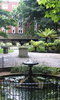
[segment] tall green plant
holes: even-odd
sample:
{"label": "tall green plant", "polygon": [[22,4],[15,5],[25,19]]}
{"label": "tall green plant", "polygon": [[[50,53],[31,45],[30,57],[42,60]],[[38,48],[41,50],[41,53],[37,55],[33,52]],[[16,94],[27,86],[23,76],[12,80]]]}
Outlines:
{"label": "tall green plant", "polygon": [[49,29],[47,29],[46,27],[44,31],[39,31],[41,32],[37,33],[40,37],[45,38],[45,42],[49,43],[48,42],[50,38],[51,41],[51,39],[56,37],[57,35],[56,36],[56,31],[52,29],[47,28]]}
{"label": "tall green plant", "polygon": [[35,41],[31,40],[31,43],[35,49],[35,53],[36,52],[38,47],[40,46],[44,46],[44,42],[42,41]]}

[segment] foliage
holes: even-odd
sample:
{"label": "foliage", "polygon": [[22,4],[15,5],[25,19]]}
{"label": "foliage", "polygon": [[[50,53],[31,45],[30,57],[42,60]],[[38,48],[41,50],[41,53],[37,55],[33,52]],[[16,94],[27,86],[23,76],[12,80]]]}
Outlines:
{"label": "foliage", "polygon": [[47,43],[48,48],[49,47],[52,47],[56,45],[53,43]]}
{"label": "foliage", "polygon": [[1,42],[0,41],[0,46],[5,46],[5,43]]}
{"label": "foliage", "polygon": [[32,40],[31,39],[31,43],[34,47],[38,47],[40,45],[44,45],[44,42],[42,41],[36,41],[36,42]]}
{"label": "foliage", "polygon": [[0,36],[2,36],[6,38],[7,38],[7,34],[5,32],[1,31],[0,32]]}
{"label": "foliage", "polygon": [[55,45],[59,45],[60,47],[60,39],[56,39],[54,42]]}
{"label": "foliage", "polygon": [[12,44],[11,42],[7,42],[5,45],[9,47],[13,45]]}
{"label": "foliage", "polygon": [[56,53],[54,52],[59,53],[60,53],[60,39],[56,39],[53,43],[45,43],[45,47],[47,48],[47,52]]}
{"label": "foliage", "polygon": [[[37,66],[34,66],[32,69],[33,73],[35,73],[48,74],[55,75],[60,73],[60,68],[53,67],[43,66],[45,65],[41,65]],[[14,73],[22,73],[20,74],[24,73],[27,73],[29,68],[30,67],[23,65],[25,66],[21,65],[23,66],[15,67],[11,68],[11,72]]]}
{"label": "foliage", "polygon": [[[35,41],[31,40],[31,42],[30,42],[32,46],[31,45],[30,50],[34,50],[36,53],[36,51],[40,52],[39,51],[43,52],[41,51],[45,51],[44,48],[44,41]],[[41,46],[41,47],[40,48],[40,46]],[[43,46],[43,47],[42,48],[42,46]],[[32,48],[31,49],[31,47],[32,47]],[[34,49],[33,48],[34,46]]]}
{"label": "foliage", "polygon": [[13,25],[11,26],[16,26],[16,22],[13,18],[9,18],[9,16],[5,16],[1,15],[3,16],[0,15],[0,28],[3,27],[6,29],[10,29],[9,28],[8,26]]}
{"label": "foliage", "polygon": [[[60,40],[58,39],[56,39],[53,43],[51,42],[45,43],[44,41],[40,41],[34,42],[36,41],[31,41],[31,45],[28,44],[28,50],[31,52],[44,52],[55,53],[55,52],[59,53],[60,51],[60,41],[59,43]],[[35,49],[36,49],[36,50],[35,51]]]}
{"label": "foliage", "polygon": [[29,45],[28,47],[28,51],[31,52],[35,51],[35,47],[34,49],[33,45]]}
{"label": "foliage", "polygon": [[56,53],[56,47],[54,43],[48,43],[48,52],[54,53],[55,51]]}
{"label": "foliage", "polygon": [[54,22],[58,22],[60,19],[60,0],[37,0],[39,4],[39,5],[43,5],[47,8],[46,9],[45,17],[50,17]]}
{"label": "foliage", "polygon": [[49,67],[45,66],[37,66],[33,68],[33,72],[36,73],[49,74],[51,74],[51,69],[50,71]]}
{"label": "foliage", "polygon": [[[45,52],[45,47],[41,45],[40,47],[40,45],[36,48],[36,52]],[[28,51],[31,52],[35,52],[35,49],[33,45],[29,45],[28,47]]]}
{"label": "foliage", "polygon": [[28,70],[28,66],[22,66],[24,65],[16,67],[11,68],[11,73],[27,73]]}
{"label": "foliage", "polygon": [[[16,26],[16,20],[13,19],[11,13],[10,12],[5,10],[1,8],[0,11],[0,28],[3,27],[7,30],[7,28],[8,30],[10,25],[15,26]],[[1,3],[0,1],[0,5],[1,7]],[[2,2],[3,2],[3,1],[2,0]]]}
{"label": "foliage", "polygon": [[0,42],[0,46],[12,46],[12,43],[11,42],[3,43],[5,42]]}
{"label": "foliage", "polygon": [[45,38],[45,42],[48,42],[49,39],[54,38],[57,36],[56,33],[56,31],[52,29],[48,28],[48,30],[46,27],[44,31],[41,31],[36,34],[39,35],[41,37]]}
{"label": "foliage", "polygon": [[[31,1],[33,0],[22,1],[22,0],[20,2],[20,4],[17,9],[17,10],[20,16],[21,15],[23,17],[25,22],[28,21],[32,22],[30,21],[34,20],[34,16],[36,19],[39,19],[40,15],[38,12],[42,10],[44,11],[42,7],[40,10],[38,3],[37,4],[36,0]],[[41,15],[43,13],[42,11]]]}
{"label": "foliage", "polygon": [[16,42],[16,46],[18,46],[18,47],[22,45],[18,42]]}
{"label": "foliage", "polygon": [[45,47],[41,45],[42,46],[38,46],[37,48],[37,52],[38,52],[42,53],[40,52],[46,52]]}
{"label": "foliage", "polygon": [[[54,23],[50,18],[46,18],[44,17],[45,13],[45,9],[46,11],[45,6],[39,6],[36,0],[29,0],[23,1],[25,0],[20,0],[20,4],[18,5],[17,10],[12,11],[15,12],[13,14],[14,18],[18,18],[16,19],[21,20],[23,19],[23,21],[22,21],[25,31],[26,34],[30,34],[35,35],[35,31],[36,31],[40,28],[41,29],[45,29],[46,27],[49,28],[47,27],[51,28],[55,28],[55,24]],[[37,22],[37,29],[34,29],[36,24]]]}
{"label": "foliage", "polygon": [[[9,50],[8,48],[8,52],[10,53],[14,51],[13,50]],[[3,53],[3,49],[0,49],[0,53]]]}
{"label": "foliage", "polygon": [[59,53],[60,53],[60,39],[56,39],[54,42],[56,48],[56,52]]}
{"label": "foliage", "polygon": [[40,28],[39,29],[45,30],[43,29],[48,28],[53,29],[57,31],[58,24],[53,22],[50,18],[42,17],[38,22],[40,26]]}

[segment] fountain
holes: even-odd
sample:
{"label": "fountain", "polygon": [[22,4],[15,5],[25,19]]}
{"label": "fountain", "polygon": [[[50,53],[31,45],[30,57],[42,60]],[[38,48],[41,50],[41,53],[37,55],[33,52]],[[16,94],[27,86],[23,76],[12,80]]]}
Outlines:
{"label": "fountain", "polygon": [[26,89],[27,86],[28,88],[34,86],[32,87],[36,86],[37,88],[37,84],[38,80],[35,78],[33,76],[32,68],[33,66],[38,64],[38,62],[34,62],[30,59],[27,61],[23,62],[24,65],[28,65],[29,69],[28,74],[28,76],[24,78],[24,79],[20,81],[22,88],[24,85]]}

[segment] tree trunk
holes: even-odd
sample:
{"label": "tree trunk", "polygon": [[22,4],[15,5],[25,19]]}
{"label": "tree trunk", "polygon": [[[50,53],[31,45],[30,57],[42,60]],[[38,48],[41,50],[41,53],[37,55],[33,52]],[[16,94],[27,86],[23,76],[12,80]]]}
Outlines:
{"label": "tree trunk", "polygon": [[[48,52],[48,47],[46,45],[45,48],[46,52]],[[47,36],[45,42],[48,43],[48,38]]]}
{"label": "tree trunk", "polygon": [[35,53],[37,51],[37,47],[35,47]]}
{"label": "tree trunk", "polygon": [[48,43],[48,38],[47,36],[45,42]]}

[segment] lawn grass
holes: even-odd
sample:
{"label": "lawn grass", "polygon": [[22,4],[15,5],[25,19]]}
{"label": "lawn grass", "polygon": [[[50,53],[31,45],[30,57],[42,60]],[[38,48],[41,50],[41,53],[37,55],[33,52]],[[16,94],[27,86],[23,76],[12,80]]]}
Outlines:
{"label": "lawn grass", "polygon": [[[8,50],[8,53],[10,53],[14,51],[15,50]],[[0,49],[0,53],[3,53],[3,49]]]}

